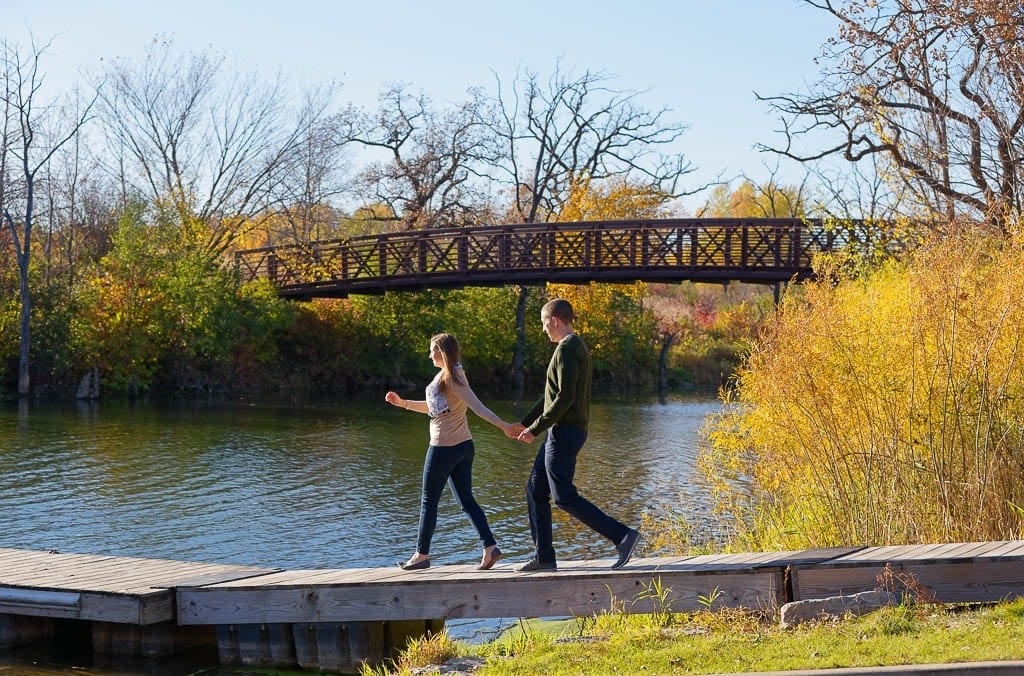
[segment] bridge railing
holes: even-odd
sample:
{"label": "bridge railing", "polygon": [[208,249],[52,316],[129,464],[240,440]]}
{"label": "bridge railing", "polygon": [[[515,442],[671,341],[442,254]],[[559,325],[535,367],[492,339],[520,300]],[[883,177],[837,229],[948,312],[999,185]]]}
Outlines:
{"label": "bridge railing", "polygon": [[389,289],[559,281],[574,282],[591,280],[714,281],[738,280],[769,283],[811,275],[811,260],[816,253],[869,242],[870,232],[858,232],[856,225],[838,228],[799,219],[666,219],[646,220],[524,224],[396,232],[295,245],[245,250],[236,253],[236,264],[244,280],[269,279],[285,296],[304,297],[373,293]]}

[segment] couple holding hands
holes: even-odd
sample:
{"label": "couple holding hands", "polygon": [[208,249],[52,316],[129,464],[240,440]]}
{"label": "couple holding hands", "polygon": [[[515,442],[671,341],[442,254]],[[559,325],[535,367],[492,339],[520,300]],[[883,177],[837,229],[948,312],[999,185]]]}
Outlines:
{"label": "couple holding hands", "polygon": [[460,362],[460,348],[455,337],[445,333],[434,336],[430,341],[431,360],[441,370],[426,388],[426,400],[406,400],[390,390],[384,399],[392,405],[430,416],[430,438],[424,463],[417,549],[411,558],[398,565],[406,571],[430,568],[430,545],[436,525],[438,503],[449,478],[457,501],[475,526],[484,548],[478,570],[489,570],[502,556],[484,513],[472,494],[472,467],[475,451],[467,420],[467,409],[504,431],[507,436],[529,444],[544,435],[526,485],[530,528],[534,547],[533,557],[515,569],[524,572],[557,570],[553,541],[551,502],[612,542],[619,556],[611,568],[619,568],[628,562],[639,540],[639,532],[614,519],[579,494],[573,482],[577,455],[586,440],[589,417],[592,364],[587,346],[573,330],[574,315],[572,305],[564,299],[552,299],[540,310],[543,331],[556,346],[547,369],[544,394],[519,423],[507,423],[482,404],[469,385]]}

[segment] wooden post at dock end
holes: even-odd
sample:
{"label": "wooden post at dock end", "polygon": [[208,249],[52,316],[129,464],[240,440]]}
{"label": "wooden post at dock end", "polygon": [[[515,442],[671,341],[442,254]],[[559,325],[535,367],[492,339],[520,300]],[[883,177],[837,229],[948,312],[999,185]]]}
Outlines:
{"label": "wooden post at dock end", "polygon": [[444,619],[428,620],[280,623],[221,625],[216,628],[219,660],[222,665],[239,664],[252,667],[275,668],[297,667],[330,672],[357,672],[363,664],[378,666],[387,659],[396,657],[407,645],[410,638],[418,638],[444,630]]}

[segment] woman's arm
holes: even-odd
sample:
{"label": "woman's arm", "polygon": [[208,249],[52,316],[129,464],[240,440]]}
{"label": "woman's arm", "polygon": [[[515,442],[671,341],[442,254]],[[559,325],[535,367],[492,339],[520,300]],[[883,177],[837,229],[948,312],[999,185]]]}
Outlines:
{"label": "woman's arm", "polygon": [[453,385],[456,395],[466,403],[467,407],[471,410],[479,417],[497,427],[507,434],[510,427],[510,423],[508,423],[498,416],[481,402],[467,382],[463,385]]}
{"label": "woman's arm", "polygon": [[388,391],[385,396],[386,401],[390,404],[397,407],[416,412],[426,414],[427,412],[427,402],[422,400],[418,401],[405,399],[401,397],[394,391]]}

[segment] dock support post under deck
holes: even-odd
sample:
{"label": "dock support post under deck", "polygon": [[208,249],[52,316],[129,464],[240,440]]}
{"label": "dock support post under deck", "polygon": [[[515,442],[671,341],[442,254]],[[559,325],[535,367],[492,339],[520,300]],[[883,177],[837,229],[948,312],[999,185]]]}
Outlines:
{"label": "dock support post under deck", "polygon": [[215,636],[211,627],[197,626],[191,627],[179,625],[173,620],[148,625],[138,625],[97,621],[92,623],[92,641],[94,654],[116,656],[165,657],[180,653],[192,648],[214,645]]}
{"label": "dock support post under deck", "polygon": [[217,627],[217,642],[220,663],[225,665],[238,664],[255,667],[297,667],[324,671],[357,672],[362,664],[377,666],[386,659],[396,657],[411,638],[417,638],[444,630],[444,619],[427,620],[383,621],[251,624],[221,625]]}
{"label": "dock support post under deck", "polygon": [[53,618],[0,613],[0,648],[13,647],[30,643],[45,639],[52,638],[55,632],[55,622]]}

